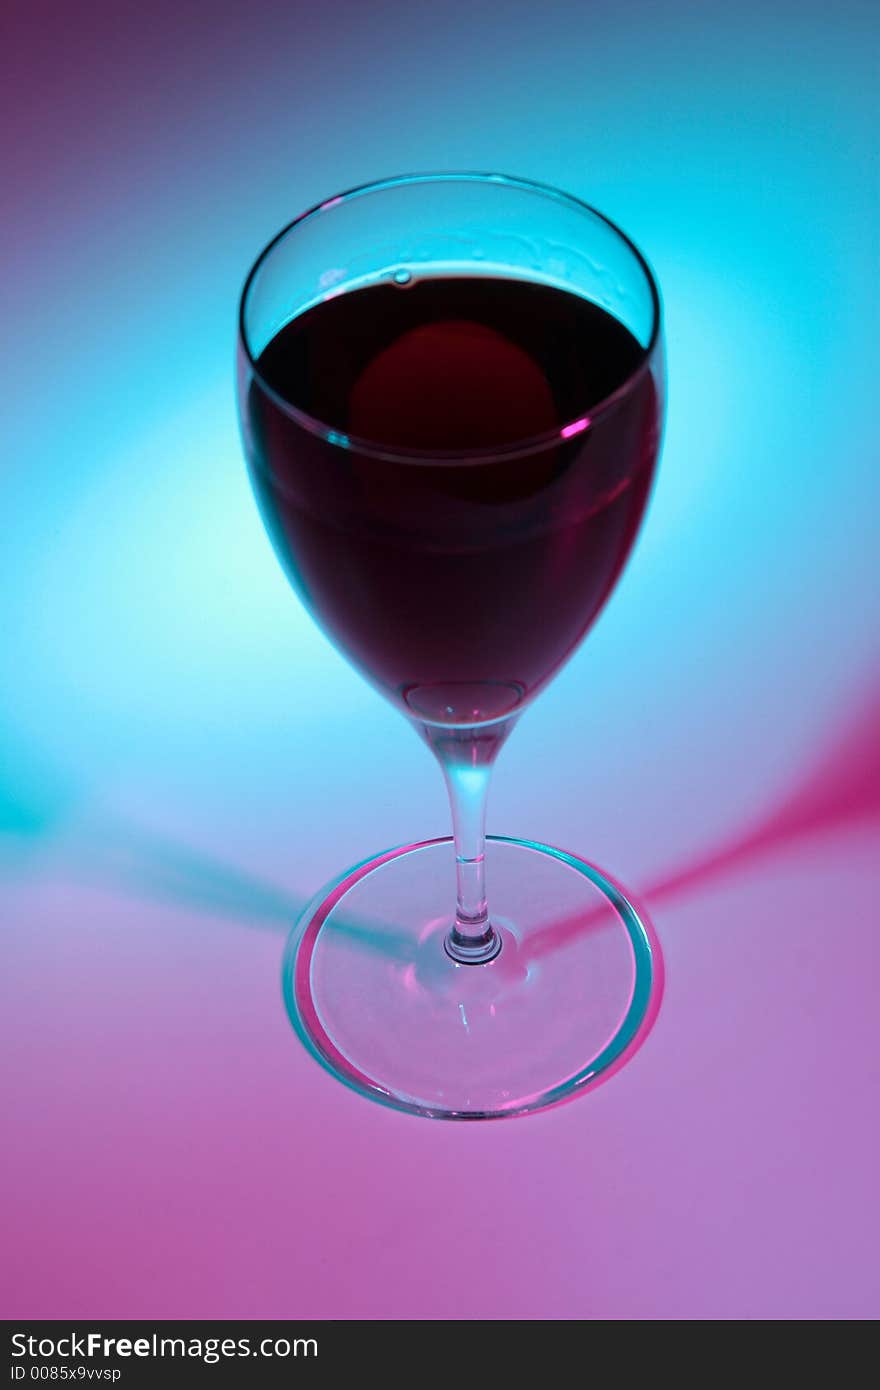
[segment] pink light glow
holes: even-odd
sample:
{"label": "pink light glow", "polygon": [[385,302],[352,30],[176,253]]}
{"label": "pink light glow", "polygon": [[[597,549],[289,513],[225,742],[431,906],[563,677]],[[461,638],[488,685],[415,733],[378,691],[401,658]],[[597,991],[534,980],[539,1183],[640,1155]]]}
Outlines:
{"label": "pink light glow", "polygon": [[589,417],[584,417],[563,428],[560,433],[563,439],[567,439],[583,431],[588,428],[591,422]]}

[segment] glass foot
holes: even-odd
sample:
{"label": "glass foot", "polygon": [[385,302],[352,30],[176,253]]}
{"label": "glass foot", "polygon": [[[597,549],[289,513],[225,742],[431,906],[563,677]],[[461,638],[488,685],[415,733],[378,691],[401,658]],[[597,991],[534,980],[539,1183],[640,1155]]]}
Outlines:
{"label": "glass foot", "polygon": [[511,1116],[544,1108],[583,1092],[622,1064],[644,1040],[660,1005],[662,967],[657,941],[648,923],[610,880],[588,863],[561,850],[528,841],[492,836],[487,841],[487,882],[493,922],[501,937],[501,951],[485,964],[458,964],[445,951],[455,881],[453,840],[445,838],[400,847],[374,857],[337,878],[309,905],[290,935],[283,963],[284,995],[292,1022],[308,1046],[341,1081],[382,1103],[429,1117],[467,1119]]}

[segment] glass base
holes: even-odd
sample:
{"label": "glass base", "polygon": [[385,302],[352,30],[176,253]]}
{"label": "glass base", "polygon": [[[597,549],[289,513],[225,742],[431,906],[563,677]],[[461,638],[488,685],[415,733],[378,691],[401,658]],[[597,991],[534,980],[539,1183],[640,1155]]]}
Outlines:
{"label": "glass base", "polygon": [[500,953],[486,964],[458,964],[444,950],[455,883],[454,850],[451,837],[403,846],[373,857],[338,878],[311,903],[291,933],[282,968],[287,1010],[300,1036],[334,1074],[351,1087],[387,1105],[429,1117],[471,1119],[510,1116],[545,1108],[582,1093],[621,1065],[643,1041],[659,1007],[662,967],[657,941],[647,922],[612,881],[586,862],[563,851],[528,841],[492,836],[487,841],[487,883],[493,923],[503,938]]}

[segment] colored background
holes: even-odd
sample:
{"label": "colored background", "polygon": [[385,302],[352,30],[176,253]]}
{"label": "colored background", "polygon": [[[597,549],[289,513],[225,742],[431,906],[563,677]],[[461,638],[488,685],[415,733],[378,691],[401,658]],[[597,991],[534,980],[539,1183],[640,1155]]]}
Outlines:
{"label": "colored background", "polygon": [[[8,17],[0,131],[7,163],[5,235],[0,688],[3,1099],[4,1317],[858,1318],[878,1315],[876,996],[880,710],[875,569],[878,183],[871,84],[877,24],[871,4],[530,3],[114,4],[54,8],[35,0]],[[298,210],[352,184],[417,168],[493,168],[566,186],[617,219],[650,254],[665,294],[671,402],[661,475],[634,560],[590,639],[517,729],[496,770],[491,828],[563,844],[607,867],[648,901],[666,955],[667,991],[657,1027],[625,1070],[573,1105],[514,1123],[444,1126],[385,1111],[336,1085],[299,1046],[281,1006],[277,971],[286,930],[303,900],[340,868],[381,847],[446,831],[440,775],[402,720],[345,666],[288,592],[256,515],[239,450],[232,387],[234,313],[241,280],[257,249]]]}

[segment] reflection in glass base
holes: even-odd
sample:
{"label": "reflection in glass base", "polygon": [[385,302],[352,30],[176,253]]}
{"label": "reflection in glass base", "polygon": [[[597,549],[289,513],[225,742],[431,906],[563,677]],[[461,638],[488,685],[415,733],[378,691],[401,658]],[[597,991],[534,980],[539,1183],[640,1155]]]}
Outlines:
{"label": "reflection in glass base", "polygon": [[381,1103],[426,1116],[465,1119],[512,1116],[554,1105],[591,1087],[624,1062],[645,1038],[658,1010],[663,970],[657,941],[644,915],[637,912],[618,887],[591,865],[558,849],[522,840],[488,837],[487,882],[494,923],[502,935],[501,953],[484,965],[458,965],[443,950],[454,883],[454,850],[450,837],[401,847],[372,858],[338,878],[310,904],[291,934],[284,958],[283,983],[288,1012],[301,1037],[338,1078]]}

